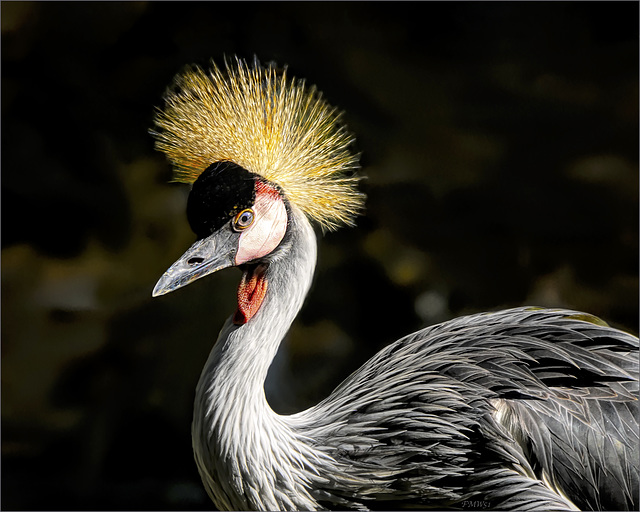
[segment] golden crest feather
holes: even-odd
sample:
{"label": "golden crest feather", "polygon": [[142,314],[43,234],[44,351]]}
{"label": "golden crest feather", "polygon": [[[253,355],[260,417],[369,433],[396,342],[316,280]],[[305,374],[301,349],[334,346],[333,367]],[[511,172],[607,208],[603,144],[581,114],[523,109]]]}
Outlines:
{"label": "golden crest feather", "polygon": [[154,121],[159,130],[151,133],[156,137],[156,148],[164,153],[174,166],[174,181],[192,184],[206,168],[216,161],[231,161],[279,186],[289,200],[325,229],[334,229],[343,224],[352,224],[355,216],[362,210],[365,196],[356,189],[360,178],[354,173],[358,168],[358,157],[349,148],[354,139],[346,130],[339,112],[325,101],[315,87],[307,88],[303,80],[287,79],[286,70],[279,72],[272,66],[263,67],[256,60],[251,68],[246,62],[236,58],[234,65],[226,63],[224,72],[213,63],[208,73],[198,67],[189,67],[175,78],[174,85],[165,95],[165,108],[157,112]]}

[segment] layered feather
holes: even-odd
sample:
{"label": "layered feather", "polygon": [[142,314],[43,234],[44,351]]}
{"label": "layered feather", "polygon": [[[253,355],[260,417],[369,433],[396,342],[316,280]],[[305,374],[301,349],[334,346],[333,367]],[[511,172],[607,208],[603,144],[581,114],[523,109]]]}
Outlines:
{"label": "layered feather", "polygon": [[250,66],[244,61],[236,58],[232,65],[226,61],[224,71],[213,63],[207,72],[198,67],[189,67],[175,78],[173,86],[166,92],[164,109],[158,111],[154,119],[158,130],[152,132],[156,139],[156,148],[165,153],[174,168],[174,181],[192,184],[207,167],[216,161],[231,161],[279,186],[289,200],[325,229],[334,229],[344,224],[352,225],[354,218],[363,208],[364,196],[358,189],[358,157],[351,149],[353,138],[342,121],[340,112],[326,102],[315,87],[306,87],[304,80],[288,79],[286,69],[279,71],[273,66],[262,66],[256,61]]}

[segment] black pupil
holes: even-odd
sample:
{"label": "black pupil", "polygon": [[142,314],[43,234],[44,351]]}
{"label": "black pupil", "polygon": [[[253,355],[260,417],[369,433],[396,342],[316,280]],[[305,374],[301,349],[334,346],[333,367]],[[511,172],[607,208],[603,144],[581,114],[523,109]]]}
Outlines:
{"label": "black pupil", "polygon": [[247,225],[251,220],[251,213],[249,212],[244,212],[241,216],[238,222],[241,225]]}

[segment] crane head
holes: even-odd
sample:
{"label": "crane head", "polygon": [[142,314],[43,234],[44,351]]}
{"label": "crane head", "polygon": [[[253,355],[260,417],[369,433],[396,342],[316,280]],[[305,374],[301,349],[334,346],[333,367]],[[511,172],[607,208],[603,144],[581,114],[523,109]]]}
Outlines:
{"label": "crane head", "polygon": [[198,67],[190,67],[177,76],[172,87],[165,94],[165,107],[154,116],[156,148],[165,153],[174,168],[174,181],[193,184],[187,207],[187,217],[198,239],[165,273],[154,288],[153,296],[166,294],[199,278],[229,266],[242,266],[245,270],[239,292],[237,324],[247,321],[261,302],[255,299],[266,291],[266,280],[261,278],[264,267],[259,264],[268,260],[285,237],[290,213],[295,208],[325,229],[333,229],[345,224],[350,225],[363,208],[364,194],[358,191],[358,157],[350,148],[353,139],[342,122],[340,113],[328,104],[314,87],[308,88],[302,80],[287,79],[286,72],[271,65],[264,67],[256,60],[251,67],[239,58],[222,70],[214,64],[208,72]]}

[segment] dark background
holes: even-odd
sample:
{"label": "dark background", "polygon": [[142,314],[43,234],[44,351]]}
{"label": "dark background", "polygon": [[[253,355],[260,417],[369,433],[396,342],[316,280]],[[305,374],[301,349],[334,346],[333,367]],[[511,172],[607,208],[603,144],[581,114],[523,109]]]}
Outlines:
{"label": "dark background", "polygon": [[168,184],[169,168],[148,134],[154,106],[159,106],[164,89],[185,64],[236,54],[289,65],[290,73],[318,85],[330,102],[340,107],[361,151],[368,210],[355,229],[345,229],[322,237],[315,286],[271,372],[267,390],[276,411],[291,412],[314,403],[383,345],[420,327],[466,313],[527,304],[585,309],[624,329],[638,332],[638,2],[448,3],[2,3],[2,509],[210,509],[192,459],[190,435],[191,410],[196,380],[224,318],[232,313],[239,272],[229,270],[152,301],[150,293],[159,276],[193,241],[184,214],[187,186]]}

